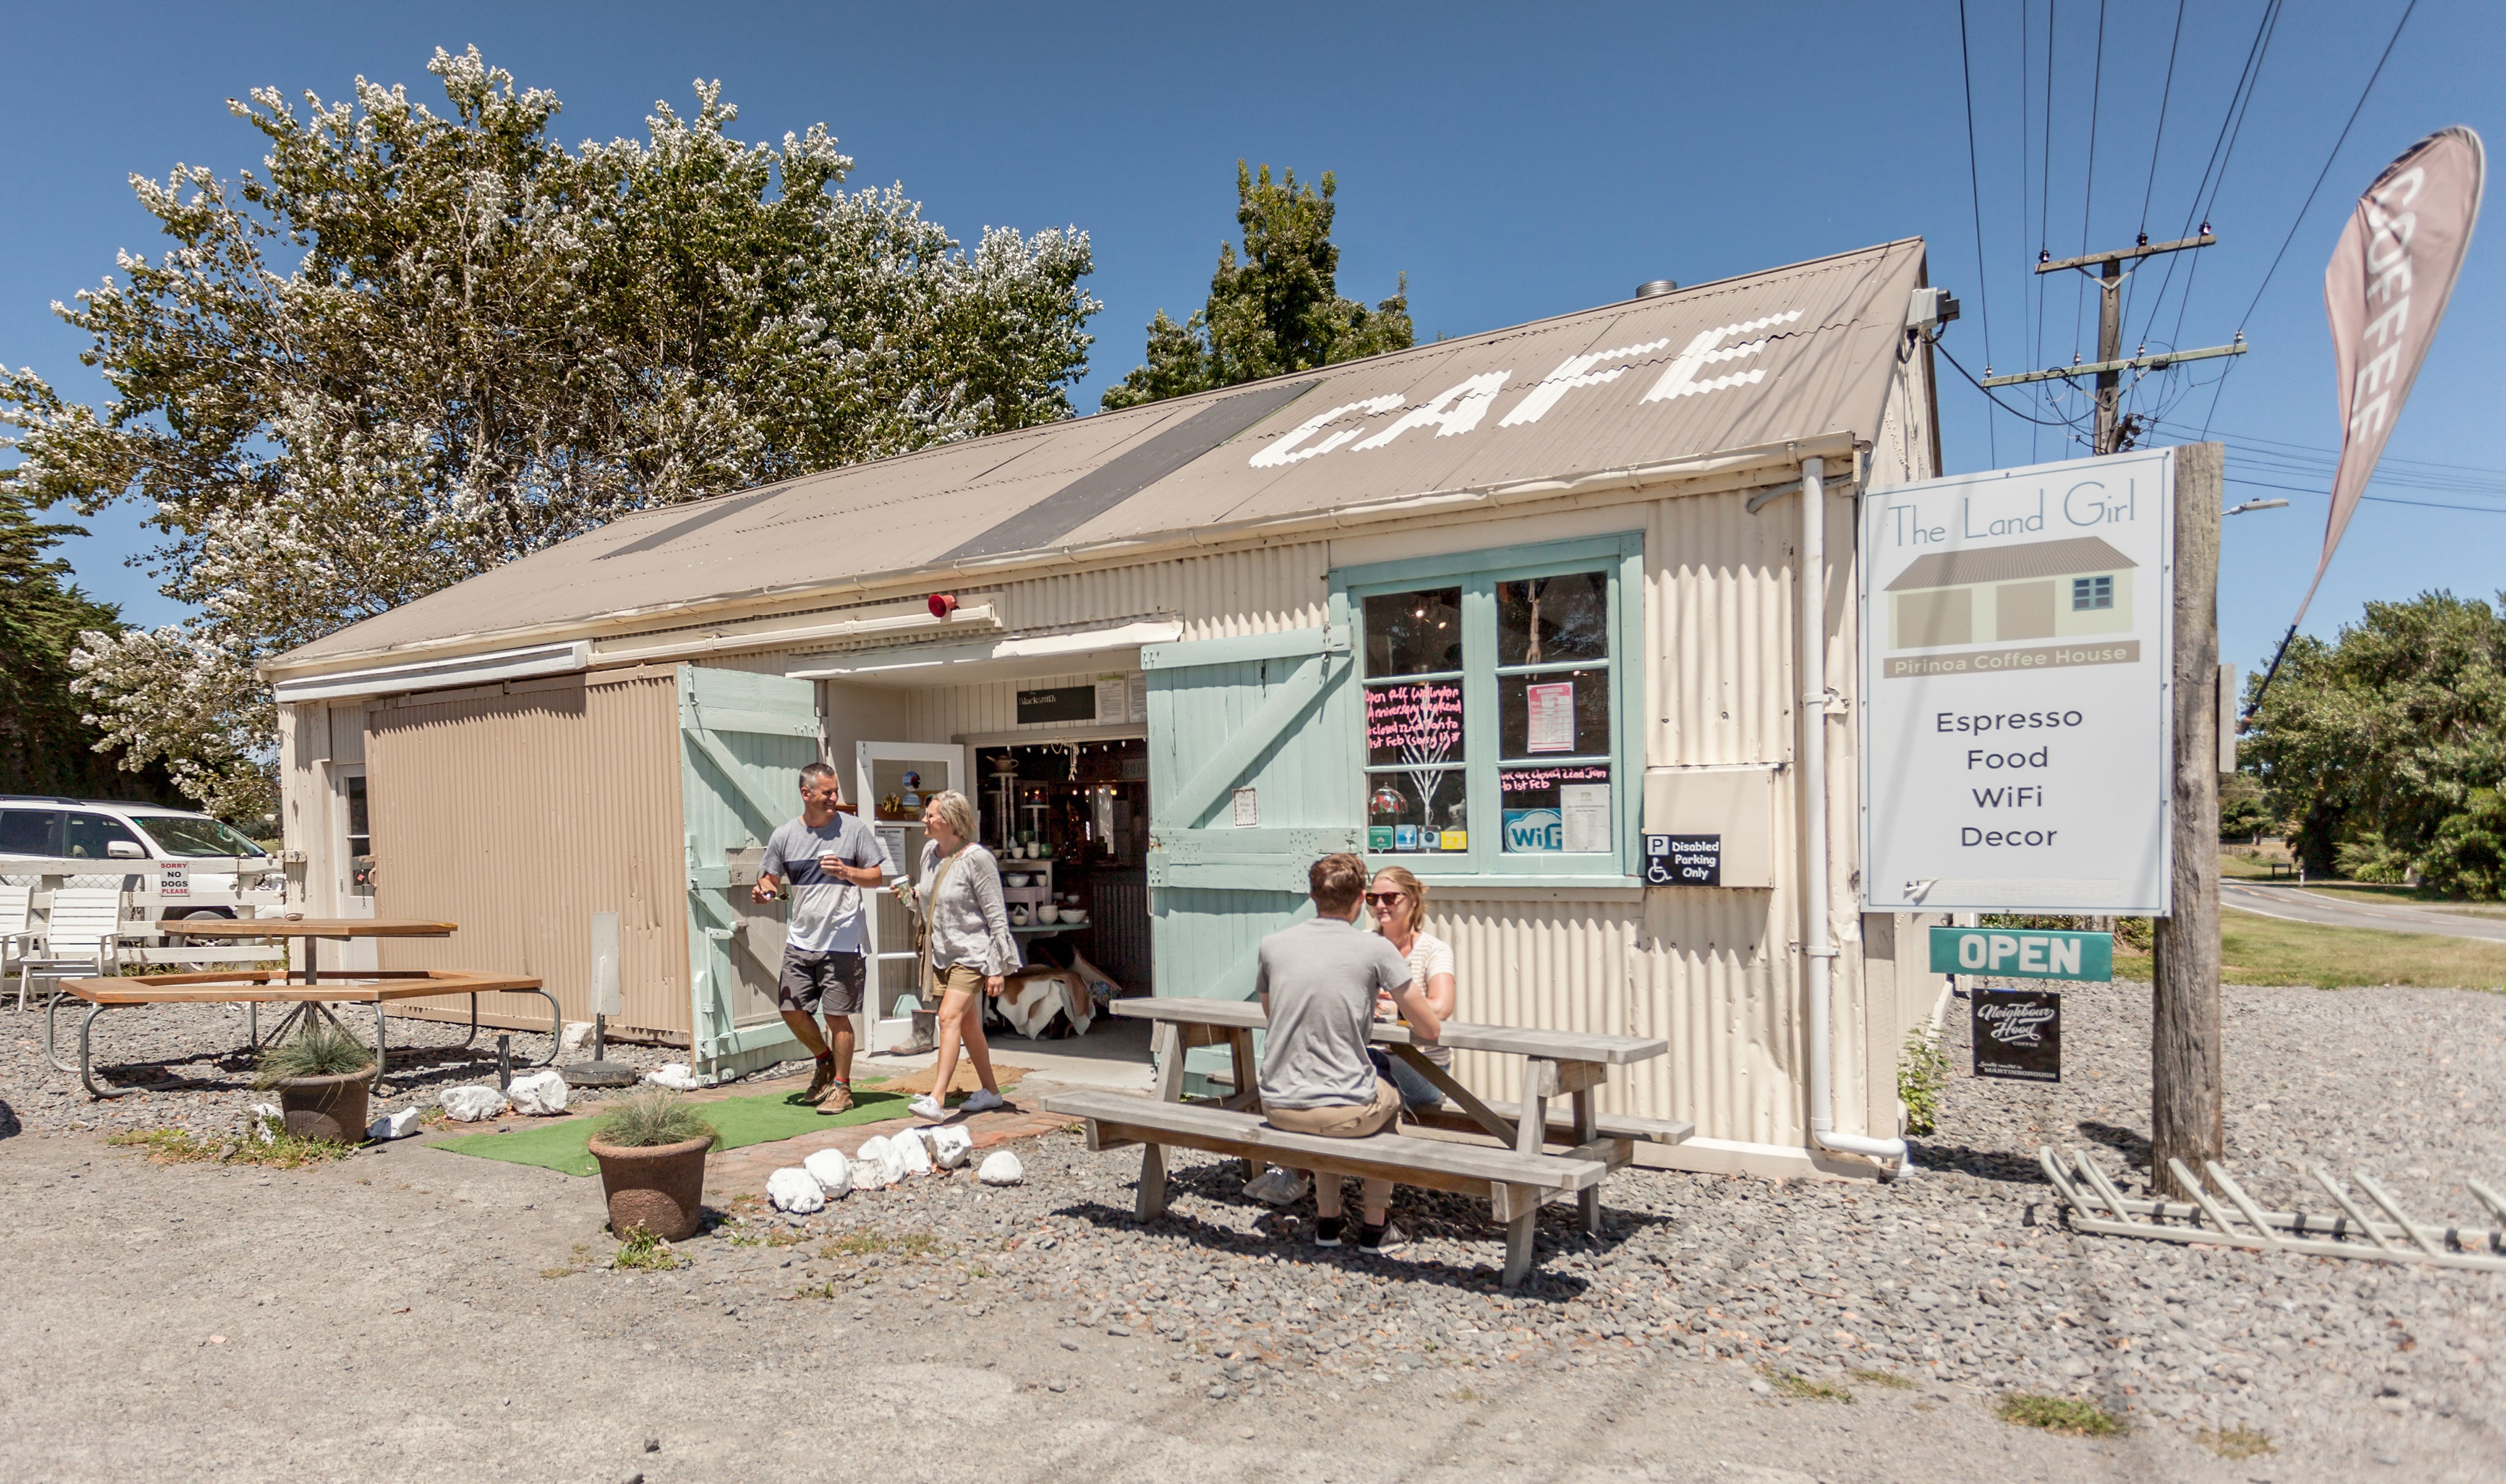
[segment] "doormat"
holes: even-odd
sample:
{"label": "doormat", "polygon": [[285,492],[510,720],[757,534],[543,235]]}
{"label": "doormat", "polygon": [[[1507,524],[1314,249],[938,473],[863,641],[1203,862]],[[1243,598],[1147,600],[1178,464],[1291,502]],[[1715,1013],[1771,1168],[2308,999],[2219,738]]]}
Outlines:
{"label": "doormat", "polygon": [[[927,1093],[932,1089],[936,1077],[936,1065],[879,1082],[878,1087],[881,1092]],[[970,1062],[961,1059],[950,1084],[952,1094],[971,1093],[982,1084]],[[993,1065],[996,1082],[1004,1092],[1016,1085],[1031,1070],[995,1061]]]}
{"label": "doormat", "polygon": [[[904,1094],[855,1089],[853,1107],[841,1114],[823,1115],[813,1108],[786,1101],[790,1094],[781,1092],[688,1105],[722,1135],[716,1149],[731,1149],[827,1129],[910,1116]],[[431,1147],[451,1152],[541,1167],[583,1178],[597,1174],[597,1164],[587,1147],[598,1116],[586,1116],[506,1133],[486,1133],[448,1139]]]}

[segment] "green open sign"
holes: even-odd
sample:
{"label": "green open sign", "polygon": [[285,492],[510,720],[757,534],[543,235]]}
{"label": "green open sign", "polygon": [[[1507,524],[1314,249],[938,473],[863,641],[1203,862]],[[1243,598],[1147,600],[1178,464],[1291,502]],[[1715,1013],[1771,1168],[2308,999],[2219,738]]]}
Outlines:
{"label": "green open sign", "polygon": [[1930,928],[1930,966],[1932,972],[1981,974],[2008,977],[2106,981],[2112,979],[2112,934],[2095,933],[1944,927]]}

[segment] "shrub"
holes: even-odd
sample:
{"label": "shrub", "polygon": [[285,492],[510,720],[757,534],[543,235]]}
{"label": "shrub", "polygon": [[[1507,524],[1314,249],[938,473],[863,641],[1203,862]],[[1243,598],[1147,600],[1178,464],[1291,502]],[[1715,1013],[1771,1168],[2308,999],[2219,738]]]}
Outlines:
{"label": "shrub", "polygon": [[1949,1072],[1949,1061],[1936,1034],[1926,1024],[1910,1032],[1902,1049],[1898,1074],[1898,1096],[1906,1111],[1908,1133],[1925,1137],[1937,1131]]}
{"label": "shrub", "polygon": [[2433,842],[2419,864],[2422,889],[2445,897],[2485,901],[2497,899],[2506,884],[2506,797],[2493,788],[2471,790],[2461,810],[2446,818],[2439,826]]}
{"label": "shrub", "polygon": [[2412,863],[2406,854],[2389,846],[2381,832],[2369,830],[2338,845],[2335,862],[2343,874],[2351,880],[2383,884],[2400,884],[2407,880]]}
{"label": "shrub", "polygon": [[656,1148],[699,1139],[717,1139],[717,1130],[699,1115],[696,1108],[666,1089],[651,1088],[628,1094],[598,1122],[591,1136],[600,1143],[623,1148]]}
{"label": "shrub", "polygon": [[2097,1405],[2083,1398],[2019,1394],[2004,1396],[1995,1411],[2005,1422],[2071,1435],[2106,1436],[2123,1431],[2120,1422]]}
{"label": "shrub", "polygon": [[293,1036],[264,1050],[258,1058],[254,1086],[267,1090],[286,1078],[340,1076],[368,1071],[374,1066],[371,1050],[344,1027],[326,1018],[309,1015]]}

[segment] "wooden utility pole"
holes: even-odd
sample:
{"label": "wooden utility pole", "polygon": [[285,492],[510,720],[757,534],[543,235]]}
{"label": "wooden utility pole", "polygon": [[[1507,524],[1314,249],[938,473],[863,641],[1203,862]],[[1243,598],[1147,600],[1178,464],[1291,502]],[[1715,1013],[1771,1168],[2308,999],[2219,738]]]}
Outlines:
{"label": "wooden utility pole", "polygon": [[2173,544],[2174,582],[2171,678],[2173,734],[2170,915],[2156,922],[2152,1042],[2152,1185],[2161,1198],[2190,1200],[2193,1192],[2178,1188],[2166,1162],[2177,1157],[2199,1176],[2205,1161],[2224,1157],[2223,1087],[2220,997],[2221,954],[2218,858],[2219,695],[2216,600],[2224,457],[2221,443],[2179,444],[2174,453]]}
{"label": "wooden utility pole", "polygon": [[1986,375],[1981,384],[1987,389],[2046,380],[2094,375],[2095,415],[2093,451],[2100,455],[2122,451],[2124,445],[2118,413],[2122,375],[2127,371],[2150,371],[2185,362],[2245,353],[2240,334],[2232,345],[2125,358],[2121,351],[2121,292],[2128,276],[2124,264],[2158,255],[2209,246],[2216,242],[2205,222],[2199,236],[2153,244],[2142,234],[2135,247],[2056,261],[2042,252],[2035,271],[2040,274],[2065,270],[2097,270],[2095,280],[2101,293],[2097,361],[2003,376]]}

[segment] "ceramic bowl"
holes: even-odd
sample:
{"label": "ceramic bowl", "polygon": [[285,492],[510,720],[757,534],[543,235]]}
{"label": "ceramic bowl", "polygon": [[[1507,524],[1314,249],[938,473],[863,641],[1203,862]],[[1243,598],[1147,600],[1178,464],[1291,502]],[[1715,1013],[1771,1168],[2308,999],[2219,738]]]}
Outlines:
{"label": "ceramic bowl", "polygon": [[1048,903],[1038,907],[1034,915],[1039,923],[1050,924],[1056,922],[1060,915],[1059,908]]}

